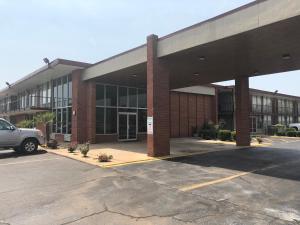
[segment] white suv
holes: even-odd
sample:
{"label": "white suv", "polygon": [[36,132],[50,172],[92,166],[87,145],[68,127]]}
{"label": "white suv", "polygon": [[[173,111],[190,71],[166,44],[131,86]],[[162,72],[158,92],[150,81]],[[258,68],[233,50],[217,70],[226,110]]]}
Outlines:
{"label": "white suv", "polygon": [[38,147],[38,145],[40,145],[44,144],[44,140],[45,140],[43,133],[39,130],[35,129],[32,129],[18,128],[13,125],[7,121],[1,118],[0,119],[0,148],[13,148],[16,152],[29,153],[33,153],[37,151]]}
{"label": "white suv", "polygon": [[291,128],[295,128],[297,130],[295,131],[300,131],[300,123],[291,123],[293,124],[289,124],[290,129]]}

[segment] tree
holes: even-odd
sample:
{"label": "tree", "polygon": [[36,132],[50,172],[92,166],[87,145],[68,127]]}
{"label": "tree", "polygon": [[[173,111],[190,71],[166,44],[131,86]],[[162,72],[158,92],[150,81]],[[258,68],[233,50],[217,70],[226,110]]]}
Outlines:
{"label": "tree", "polygon": [[45,133],[47,141],[49,141],[50,137],[49,138],[50,134],[50,131],[49,133],[50,128],[50,124],[53,122],[54,118],[54,113],[52,112],[47,112],[39,114],[34,117],[34,120],[36,124],[40,123],[44,125],[45,125],[46,135]]}

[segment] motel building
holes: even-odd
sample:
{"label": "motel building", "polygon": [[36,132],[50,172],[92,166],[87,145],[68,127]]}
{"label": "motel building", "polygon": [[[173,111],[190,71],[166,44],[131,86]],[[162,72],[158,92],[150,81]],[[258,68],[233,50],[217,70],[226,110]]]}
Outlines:
{"label": "motel building", "polygon": [[[261,92],[260,99],[255,97],[249,86],[249,77],[292,71],[300,69],[300,0],[258,0],[229,12],[162,37],[150,34],[143,45],[93,64],[57,59],[12,84],[0,92],[0,116],[6,118],[15,124],[40,112],[51,111],[56,115],[52,127],[52,137],[62,141],[70,141],[80,143],[88,141],[92,143],[147,140],[147,151],[149,156],[164,156],[170,154],[170,137],[191,137],[193,127],[199,127],[206,121],[217,123],[220,118],[231,120],[232,128],[237,130],[237,146],[250,146],[250,133],[258,123],[255,118],[259,118],[268,123],[299,122],[300,102],[298,97],[278,95],[277,100],[266,100],[266,106],[274,106],[274,110],[281,109],[285,111],[279,115],[274,112],[264,111],[264,96],[271,98],[271,93]],[[227,80],[235,80],[234,91],[230,92],[232,101],[232,111],[225,115],[219,104],[229,107],[228,97],[224,88],[209,84]],[[252,101],[263,111],[253,115]],[[285,114],[287,108],[292,108],[293,113]],[[265,113],[269,113],[271,117],[264,117]]]}

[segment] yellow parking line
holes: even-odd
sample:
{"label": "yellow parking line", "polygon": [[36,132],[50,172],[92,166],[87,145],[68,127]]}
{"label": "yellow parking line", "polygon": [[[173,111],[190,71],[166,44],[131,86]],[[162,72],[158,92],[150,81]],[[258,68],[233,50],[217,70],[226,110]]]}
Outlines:
{"label": "yellow parking line", "polygon": [[122,166],[134,164],[146,163],[151,162],[163,160],[177,158],[183,157],[196,155],[200,155],[208,152],[202,152],[200,153],[189,153],[185,154],[175,155],[160,157],[153,158],[141,160],[134,161],[128,162],[124,162],[111,164],[105,165],[100,165],[100,167],[105,168],[109,168]]}
{"label": "yellow parking line", "polygon": [[0,164],[0,166],[15,165],[20,164],[24,164],[38,162],[47,161],[60,159],[62,158],[53,158],[51,159],[47,159],[35,160],[25,161],[10,163],[6,163]]}
{"label": "yellow parking line", "polygon": [[183,187],[178,190],[183,191],[185,191],[183,192],[189,191],[200,188],[215,184],[221,183],[227,181],[243,176],[247,175],[255,171],[250,171],[252,172],[245,172],[234,175],[227,177],[211,181],[197,184],[195,184],[188,186]]}

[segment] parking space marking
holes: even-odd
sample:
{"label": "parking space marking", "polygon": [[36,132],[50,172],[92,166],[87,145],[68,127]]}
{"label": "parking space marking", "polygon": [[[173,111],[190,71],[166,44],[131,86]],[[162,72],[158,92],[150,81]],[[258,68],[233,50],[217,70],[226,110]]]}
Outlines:
{"label": "parking space marking", "polygon": [[202,183],[194,184],[180,188],[179,189],[179,190],[184,192],[193,190],[216,184],[221,183],[235,179],[253,173],[260,171],[263,171],[276,168],[287,165],[289,165],[300,162],[300,160],[295,160],[293,161],[287,162],[279,164],[272,165],[254,170],[246,172],[244,172],[227,177],[215,180]]}
{"label": "parking space marking", "polygon": [[45,159],[36,160],[24,161],[20,162],[6,163],[0,164],[0,166],[5,166],[12,165],[23,164],[32,163],[46,161],[55,160],[62,159],[60,156],[59,158]]}
{"label": "parking space marking", "polygon": [[215,184],[221,183],[227,181],[243,176],[244,176],[256,171],[253,171],[249,172],[245,172],[234,175],[227,177],[211,181],[197,184],[195,184],[188,186],[183,187],[179,189],[179,190],[184,192],[189,191],[196,189],[202,188],[208,186]]}

